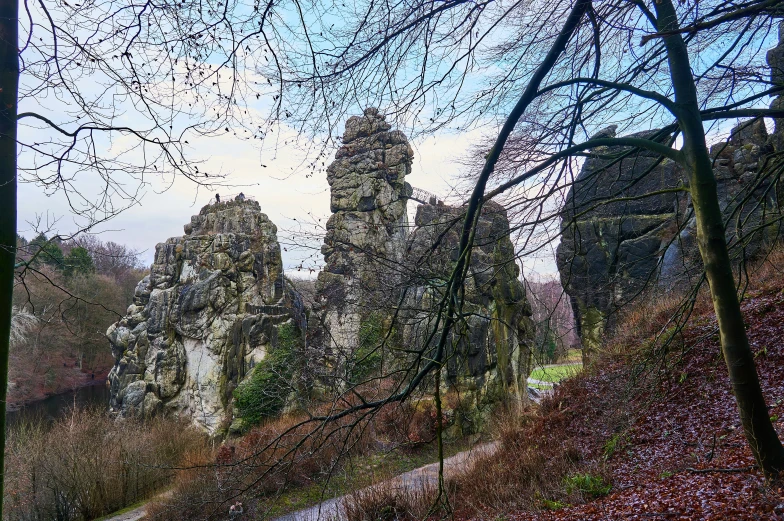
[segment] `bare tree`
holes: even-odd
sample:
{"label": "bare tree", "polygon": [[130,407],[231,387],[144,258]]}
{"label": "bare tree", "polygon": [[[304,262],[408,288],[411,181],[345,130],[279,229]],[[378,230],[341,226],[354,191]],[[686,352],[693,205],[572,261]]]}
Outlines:
{"label": "bare tree", "polygon": [[226,135],[262,143],[268,134],[275,140],[277,125],[286,115],[281,106],[281,69],[271,77],[258,74],[262,63],[277,61],[275,53],[286,48],[290,34],[301,30],[284,19],[286,6],[250,1],[134,3],[98,0],[79,4],[41,0],[21,3],[3,2],[0,41],[2,61],[0,151],[0,270],[3,288],[0,298],[0,419],[4,418],[14,274],[37,268],[16,255],[17,184],[31,181],[48,193],[64,195],[84,232],[137,203],[144,187],[153,182],[166,188],[177,177],[187,178],[198,186],[208,187],[223,182],[222,174],[205,171],[188,143],[202,136]]}
{"label": "bare tree", "polygon": [[532,307],[532,318],[536,329],[535,346],[535,354],[539,363],[554,363],[570,349],[579,343],[575,329],[575,318],[573,314],[569,299],[559,281],[555,280],[534,281],[526,278],[527,295]]}
{"label": "bare tree", "polygon": [[[68,55],[51,45],[38,48],[45,56],[37,62],[57,89],[69,90],[62,71],[68,67],[116,60],[124,66],[98,69],[149,114],[169,105],[159,100],[182,95],[176,88],[161,90],[183,61],[185,86],[197,91],[192,100],[203,109],[207,90],[224,103],[206,129],[186,129],[209,133],[242,121],[250,137],[260,137],[265,130],[245,121],[232,107],[244,99],[241,90],[223,90],[218,73],[228,74],[231,86],[237,86],[235,57],[255,57],[256,72],[264,79],[277,79],[273,117],[287,117],[295,128],[332,130],[347,112],[372,104],[417,129],[463,129],[483,123],[494,136],[462,213],[456,261],[438,288],[439,299],[431,314],[426,342],[388,395],[335,402],[347,406],[308,418],[302,424],[317,430],[353,415],[369,414],[392,402],[404,400],[441,371],[448,358],[451,333],[463,322],[464,288],[483,206],[496,197],[517,211],[517,230],[522,242],[536,248],[533,229],[559,216],[550,202],[574,182],[580,159],[610,147],[624,147],[626,157],[644,151],[681,166],[689,182],[677,190],[690,192],[697,225],[697,240],[719,323],[723,349],[747,438],[760,467],[770,476],[784,468],[784,450],[769,420],[743,325],[711,158],[705,141],[713,123],[740,117],[782,117],[782,111],[760,107],[761,100],[782,90],[759,74],[758,50],[767,40],[780,7],[774,1],[688,3],[619,1],[598,5],[586,0],[571,3],[521,2],[501,3],[455,0],[443,2],[420,1],[404,4],[353,3],[349,6],[293,3],[294,17],[280,15],[270,28],[276,5],[253,5],[247,10],[231,11],[237,4],[144,6],[130,14],[109,4],[107,30],[92,38],[110,48],[86,45],[78,27],[65,33],[56,28],[60,18],[50,16],[46,31],[56,40],[64,34]],[[182,134],[170,135],[166,128],[180,121],[169,111],[164,118],[150,118],[160,138],[109,122],[73,123],[75,130],[54,124],[55,131],[71,140],[41,152],[55,165],[73,162],[113,175],[112,163],[96,164],[93,136],[102,131],[126,134],[141,146],[157,150],[163,165],[203,183],[208,175],[183,167]],[[4,111],[12,108],[2,140],[7,162],[2,186],[14,187],[15,133],[16,37],[5,39],[9,85],[3,85]],[[610,123],[622,123],[629,131],[660,129],[649,135],[610,137],[596,134]],[[87,135],[86,155],[75,154],[71,142]],[[3,212],[15,208],[15,198],[4,187]],[[101,103],[83,103],[77,96],[77,105],[88,114]],[[23,114],[19,116],[50,125],[49,117]],[[227,56],[214,68],[207,56]],[[16,236],[1,243],[12,253]],[[130,172],[148,174],[152,162]],[[16,21],[15,6],[7,5],[11,15],[3,19]],[[0,272],[11,273],[12,254],[5,265]],[[267,47],[268,32],[281,38]],[[51,182],[63,182],[58,169]],[[246,43],[262,41],[247,52]],[[16,34],[16,23],[3,33]],[[51,12],[42,6],[43,20]],[[67,21],[80,19],[68,12]],[[609,200],[623,200],[622,192]]]}
{"label": "bare tree", "polygon": [[[622,0],[604,5],[581,0],[561,3],[422,2],[393,6],[370,3],[349,5],[340,18],[357,22],[350,26],[334,24],[330,16],[301,36],[306,53],[288,58],[286,92],[306,92],[287,108],[302,125],[326,126],[358,105],[372,105],[419,130],[464,129],[481,122],[493,129],[466,203],[448,228],[459,230],[455,259],[429,290],[438,296],[419,320],[423,342],[414,345],[391,388],[364,390],[379,374],[358,382],[345,371],[332,377],[335,399],[326,413],[314,413],[282,435],[307,429],[305,437],[362,428],[362,421],[391,403],[403,402],[427,387],[438,392],[440,376],[452,353],[453,334],[466,323],[465,289],[483,207],[496,198],[513,212],[512,224],[522,255],[542,248],[560,232],[560,217],[576,218],[561,210],[567,189],[578,187],[577,170],[587,157],[607,162],[596,172],[607,172],[619,161],[644,157],[677,165],[686,177],[681,185],[629,195],[627,190],[653,171],[648,168],[610,194],[595,197],[584,211],[637,198],[655,197],[669,191],[690,195],[700,257],[714,302],[724,354],[748,442],[761,470],[770,477],[784,468],[784,450],[770,421],[743,324],[728,243],[742,250],[745,239],[770,223],[751,224],[728,240],[729,222],[744,222],[746,195],[723,211],[719,204],[713,163],[706,140],[726,128],[720,123],[743,117],[782,117],[782,110],[761,105],[783,88],[769,81],[759,50],[771,42],[774,18],[781,14],[776,2],[673,4],[667,0],[651,4]],[[780,171],[775,152],[760,167],[760,178],[775,187]],[[614,123],[632,134],[619,137],[602,131]],[[394,328],[387,326],[377,349],[387,345]],[[323,14],[321,5],[311,5],[302,17]],[[278,441],[259,446],[258,455]],[[393,308],[407,308],[401,299]],[[680,232],[688,218],[678,222]],[[274,471],[264,470],[258,480]]]}
{"label": "bare tree", "polygon": [[[715,307],[724,354],[747,439],[760,467],[770,476],[784,468],[784,451],[769,418],[744,329],[726,236],[728,225],[718,201],[713,161],[707,146],[707,136],[723,127],[720,122],[744,117],[782,117],[781,109],[762,106],[766,98],[779,93],[781,86],[768,81],[759,49],[772,39],[774,18],[782,14],[776,2],[674,4],[665,0],[653,3],[619,1],[600,5],[579,1],[569,4],[508,3],[424,2],[391,8],[370,3],[351,7],[356,25],[325,30],[331,37],[329,46],[312,46],[309,55],[315,67],[301,67],[297,80],[314,93],[305,113],[333,114],[332,109],[351,102],[336,95],[350,85],[356,99],[369,100],[407,121],[434,129],[454,123],[459,129],[500,112],[506,116],[486,154],[467,205],[459,257],[443,303],[440,341],[431,362],[422,368],[422,376],[441,363],[448,332],[455,324],[468,253],[472,248],[474,223],[484,202],[501,196],[528,218],[520,223],[523,237],[552,214],[546,215],[541,204],[573,184],[579,159],[613,147],[625,147],[627,156],[645,153],[676,164],[684,171],[685,184],[670,189],[689,193],[695,219],[697,244]],[[611,123],[623,124],[626,129],[655,132],[617,138],[597,132]],[[495,172],[508,156],[504,149],[510,138],[516,138],[516,166]],[[498,73],[477,88],[472,82],[483,65],[493,65]],[[736,203],[732,219],[743,212]],[[624,193],[610,199],[623,201]],[[767,172],[778,173],[774,164]]]}

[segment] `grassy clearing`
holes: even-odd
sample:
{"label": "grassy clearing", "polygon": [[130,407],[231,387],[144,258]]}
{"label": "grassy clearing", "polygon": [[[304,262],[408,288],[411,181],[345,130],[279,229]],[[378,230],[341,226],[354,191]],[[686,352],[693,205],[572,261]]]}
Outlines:
{"label": "grassy clearing", "polygon": [[564,379],[575,375],[581,371],[582,367],[582,363],[575,363],[571,364],[563,364],[537,368],[533,370],[529,378],[543,382],[557,383]]}

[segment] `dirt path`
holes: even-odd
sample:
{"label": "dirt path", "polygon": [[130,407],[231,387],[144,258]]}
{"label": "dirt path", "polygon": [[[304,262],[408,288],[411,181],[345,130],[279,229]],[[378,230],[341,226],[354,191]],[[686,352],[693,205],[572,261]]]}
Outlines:
{"label": "dirt path", "polygon": [[142,519],[146,514],[146,504],[129,511],[104,520],[105,521],[138,521]]}
{"label": "dirt path", "polygon": [[[274,521],[326,521],[330,519],[338,519],[344,496],[327,500],[312,507],[285,515],[275,519]],[[381,484],[392,486],[411,489],[437,483],[438,473],[438,463],[433,463],[405,473],[390,479]],[[444,460],[446,474],[464,469],[477,455],[490,454],[496,450],[498,442],[490,442],[475,447],[471,449],[457,454]],[[129,511],[103,520],[104,521],[140,521],[146,514],[146,504]]]}
{"label": "dirt path", "polygon": [[[277,518],[272,521],[325,521],[341,518],[342,503],[345,496],[330,499],[306,509],[291,513]],[[433,463],[405,473],[381,483],[380,485],[406,489],[420,488],[426,485],[433,485],[437,483],[438,475],[438,463]],[[449,474],[466,468],[478,456],[494,453],[497,448],[497,442],[489,442],[457,454],[444,460],[445,474]]]}
{"label": "dirt path", "polygon": [[168,490],[151,499],[146,503],[134,509],[109,517],[100,519],[100,521],[139,521],[145,517],[148,503],[154,499],[168,497],[172,494],[172,490]]}

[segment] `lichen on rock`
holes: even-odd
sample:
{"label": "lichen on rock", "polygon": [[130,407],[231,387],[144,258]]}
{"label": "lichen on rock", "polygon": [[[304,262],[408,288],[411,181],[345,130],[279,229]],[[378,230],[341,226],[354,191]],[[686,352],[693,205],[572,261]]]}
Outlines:
{"label": "lichen on rock", "polygon": [[[410,174],[413,153],[404,134],[396,130],[374,109],[367,109],[363,115],[348,119],[342,144],[327,172],[331,190],[331,215],[322,249],[326,266],[318,277],[314,309],[309,322],[308,347],[312,359],[318,361],[312,371],[314,378],[333,390],[360,382],[371,372],[373,363],[399,369],[411,362],[408,352],[427,352],[430,347],[420,341],[431,318],[436,316],[439,305],[437,283],[448,277],[457,260],[458,232],[448,224],[460,225],[464,209],[437,204],[418,205],[414,231],[409,233],[407,205],[413,192],[405,177]],[[477,244],[472,254],[471,271],[466,284],[466,307],[475,312],[451,334],[445,374],[446,387],[457,390],[485,412],[489,406],[510,396],[527,399],[526,381],[530,368],[531,313],[519,275],[505,210],[497,203],[487,203],[480,219]],[[444,231],[448,232],[443,240],[436,239]]]}
{"label": "lichen on rock", "polygon": [[[557,262],[564,288],[570,296],[584,353],[589,353],[597,347],[608,321],[611,325],[617,310],[640,293],[657,269],[659,260],[687,204],[685,195],[674,190],[683,184],[682,174],[674,163],[647,151],[630,153],[629,147],[600,147],[591,151],[567,196],[562,213],[562,239],[557,251]],[[601,131],[602,137],[615,137],[615,126]],[[655,133],[649,132],[636,137],[652,137]]]}
{"label": "lichen on rock", "polygon": [[109,376],[111,409],[122,415],[148,415],[162,413],[188,416],[209,432],[215,432],[230,415],[233,390],[269,351],[277,328],[287,324],[295,324],[291,293],[285,283],[276,226],[261,211],[258,202],[247,200],[212,204],[204,207],[185,227],[186,234],[157,245],[151,272],[137,286],[133,303],[125,316],[106,331],[116,362]]}
{"label": "lichen on rock", "polygon": [[404,180],[411,170],[413,152],[403,132],[391,130],[391,126],[376,109],[368,108],[363,115],[348,118],[341,148],[327,169],[327,178],[331,188],[331,215],[327,223],[322,253],[326,264],[318,276],[315,301],[308,337],[308,345],[312,346],[321,366],[314,369],[324,379],[336,375],[336,371],[359,347],[359,334],[363,320],[388,303],[385,299],[398,290],[396,277],[390,265],[399,263],[403,252],[408,225],[406,206],[410,188]]}

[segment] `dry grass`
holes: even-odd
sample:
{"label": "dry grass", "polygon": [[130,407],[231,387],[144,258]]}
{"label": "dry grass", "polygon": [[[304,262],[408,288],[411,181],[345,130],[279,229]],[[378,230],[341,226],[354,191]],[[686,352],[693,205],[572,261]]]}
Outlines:
{"label": "dry grass", "polygon": [[401,486],[388,484],[368,487],[345,497],[342,503],[341,521],[417,521],[427,518],[434,506],[437,494],[436,488],[431,486],[413,489]]}
{"label": "dry grass", "polygon": [[159,419],[142,422],[130,420],[118,422],[98,410],[77,409],[50,426],[43,423],[22,423],[9,429],[6,448],[5,504],[4,520],[87,520],[96,518],[147,498],[165,486],[174,475],[172,468],[180,464],[185,453],[208,453],[207,439],[200,432],[181,422]]}
{"label": "dry grass", "polygon": [[351,415],[333,423],[306,422],[307,416],[291,415],[273,420],[255,428],[241,439],[228,441],[220,447],[213,461],[184,470],[178,476],[171,496],[155,500],[148,510],[148,520],[186,519],[193,520],[223,519],[230,505],[239,500],[244,504],[246,518],[250,519],[264,510],[268,501],[273,500],[285,491],[322,482],[339,471],[349,456],[371,452],[380,440],[387,446],[412,446],[432,438],[435,426],[431,405],[424,404],[390,404],[374,415]]}
{"label": "dry grass", "polygon": [[781,283],[784,278],[784,243],[778,243],[767,255],[757,262],[752,265],[748,273],[749,277],[746,281],[744,272],[744,281],[749,284],[745,289],[751,292],[768,293],[781,291],[782,287]]}
{"label": "dry grass", "polygon": [[[552,398],[544,401],[538,411],[531,412],[516,421],[510,416],[499,428],[500,448],[495,454],[477,461],[471,470],[453,479],[455,491],[452,500],[458,510],[474,515],[488,516],[518,510],[532,511],[583,503],[608,490],[612,472],[605,461],[610,441],[621,439],[617,434],[635,413],[629,405],[633,396],[646,395],[651,400],[661,392],[663,380],[681,362],[695,339],[686,342],[681,332],[686,323],[695,320],[710,323],[713,312],[709,291],[706,284],[693,298],[674,292],[649,295],[638,304],[623,311],[612,334],[605,339],[604,348],[592,369],[566,382]],[[742,289],[749,295],[781,291],[784,274],[784,246],[778,246],[765,258],[748,267],[749,279]],[[583,423],[586,417],[592,418],[591,422]],[[575,417],[575,411],[580,411],[580,417]]]}
{"label": "dry grass", "polygon": [[477,459],[469,469],[449,479],[452,493],[450,501],[457,511],[473,514],[488,515],[517,510],[534,510],[556,504],[579,502],[587,492],[583,489],[566,486],[571,475],[591,475],[601,482],[606,480],[606,471],[603,466],[595,461],[586,460],[572,439],[562,437],[557,434],[564,431],[573,418],[561,409],[558,400],[546,400],[538,411],[530,410],[518,417],[507,416],[506,421],[499,424],[499,449],[494,453]]}
{"label": "dry grass", "polygon": [[[674,290],[663,292],[654,288],[646,295],[638,299],[636,303],[621,312],[617,320],[617,324],[610,338],[605,339],[605,354],[637,357],[640,353],[636,348],[654,339],[659,343],[666,341],[667,335],[684,325],[689,317],[712,315],[713,307],[708,286],[704,283],[694,298],[683,291]],[[779,243],[762,258],[752,261],[740,272],[736,271],[736,280],[740,280],[740,295],[744,296],[781,291],[784,274],[784,243]]]}

